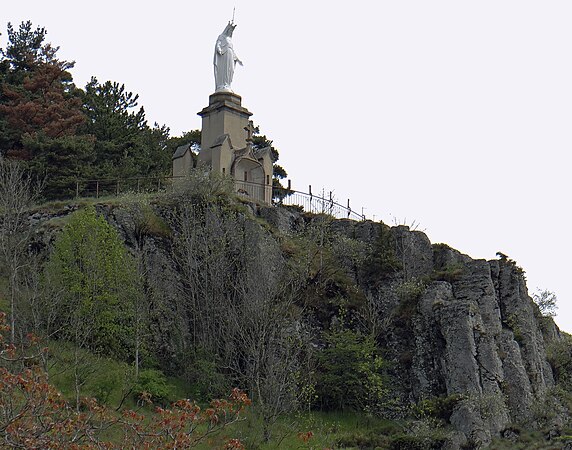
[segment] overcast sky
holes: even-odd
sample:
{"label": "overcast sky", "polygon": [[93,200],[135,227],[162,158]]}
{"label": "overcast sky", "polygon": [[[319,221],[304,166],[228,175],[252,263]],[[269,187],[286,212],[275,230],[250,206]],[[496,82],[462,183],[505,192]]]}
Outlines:
{"label": "overcast sky", "polygon": [[234,47],[245,66],[236,68],[233,86],[262,132],[272,138],[295,189],[331,190],[342,204],[350,198],[353,207],[389,224],[417,222],[433,242],[444,242],[475,258],[493,259],[499,250],[516,260],[526,271],[530,294],[538,287],[556,292],[560,309],[556,319],[561,328],[572,333],[572,294],[570,263],[572,257],[570,152],[572,145],[572,2],[568,0],[485,0],[301,1],[236,0],[202,1],[112,1],[30,0],[1,3],[2,48],[6,42],[5,24],[29,20],[48,29],[48,41],[60,47],[59,58],[75,60],[74,81],[81,87],[92,77],[124,83],[129,90],[139,94],[149,121],[169,125],[172,135],[201,127],[198,115],[214,89],[212,62],[214,44],[236,7]]}

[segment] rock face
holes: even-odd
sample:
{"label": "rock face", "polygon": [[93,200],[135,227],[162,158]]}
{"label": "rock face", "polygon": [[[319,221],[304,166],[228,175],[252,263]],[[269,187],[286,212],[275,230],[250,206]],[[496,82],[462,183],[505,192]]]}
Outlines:
{"label": "rock face", "polygon": [[[528,295],[523,272],[515,263],[504,257],[493,261],[475,260],[443,244],[432,245],[426,235],[403,226],[390,227],[368,221],[335,220],[329,223],[330,232],[369,246],[391,256],[391,264],[381,265],[380,272],[366,276],[348,267],[344,268],[367,297],[377,302],[379,315],[385,319],[378,343],[386,349],[396,383],[395,395],[406,403],[438,397],[454,399],[449,421],[458,432],[451,441],[449,448],[483,448],[512,423],[534,425],[533,406],[541,402],[554,383],[553,373],[546,357],[546,347],[552,341],[561,339],[559,331],[552,321],[546,321]],[[147,290],[156,329],[155,338],[165,367],[177,359],[178,336],[161,327],[176,323],[182,315],[180,300],[181,281],[168,237],[138,232],[137,217],[121,208],[97,208],[120,231],[126,243],[138,255],[148,277],[156,281]],[[283,235],[293,235],[303,230],[306,217],[296,208],[253,207],[254,214],[265,220]],[[154,211],[168,222],[169,211]],[[30,221],[40,222],[46,218],[31,216]],[[385,241],[380,243],[382,232],[386,233]],[[185,324],[176,327],[184,332]]]}
{"label": "rock face", "polygon": [[[391,318],[383,336],[384,345],[390,349],[391,359],[397,364],[395,374],[401,378],[401,395],[414,401],[437,397],[458,396],[449,421],[460,433],[451,448],[468,445],[472,448],[484,447],[511,423],[533,424],[534,405],[543,401],[547,391],[554,383],[552,371],[546,357],[546,345],[561,336],[552,321],[543,337],[540,312],[528,294],[522,269],[506,258],[489,261],[472,259],[445,245],[431,245],[425,234],[399,226],[390,230],[398,258],[403,265],[397,279],[361,286],[378,298],[383,308],[382,315]],[[415,299],[394,298],[393,303],[386,300],[396,285],[422,279],[426,285],[424,292]],[[346,235],[361,236],[366,229],[371,233],[365,238],[371,242],[375,239],[370,224],[353,222],[344,228]],[[405,318],[401,306],[404,301],[412,303]]]}

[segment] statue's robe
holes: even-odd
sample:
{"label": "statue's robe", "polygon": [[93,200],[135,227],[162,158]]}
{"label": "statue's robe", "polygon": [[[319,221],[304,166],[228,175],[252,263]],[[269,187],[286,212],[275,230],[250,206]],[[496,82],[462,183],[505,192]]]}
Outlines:
{"label": "statue's robe", "polygon": [[232,82],[235,65],[237,58],[234,51],[230,37],[222,33],[218,38],[216,43],[214,57],[215,90],[218,91],[231,91],[230,87]]}

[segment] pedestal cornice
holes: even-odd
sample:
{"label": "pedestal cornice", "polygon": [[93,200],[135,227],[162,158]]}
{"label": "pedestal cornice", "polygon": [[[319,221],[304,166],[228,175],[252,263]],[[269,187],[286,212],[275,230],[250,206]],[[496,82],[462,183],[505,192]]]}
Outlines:
{"label": "pedestal cornice", "polygon": [[230,92],[215,92],[209,96],[209,105],[199,112],[197,114],[202,117],[216,111],[224,108],[249,117],[253,114],[241,105],[241,97],[237,94]]}

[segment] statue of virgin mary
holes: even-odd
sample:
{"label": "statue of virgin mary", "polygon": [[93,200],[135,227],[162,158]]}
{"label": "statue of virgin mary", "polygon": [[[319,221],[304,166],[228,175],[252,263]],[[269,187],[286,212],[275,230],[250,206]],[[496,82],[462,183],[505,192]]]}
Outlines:
{"label": "statue of virgin mary", "polygon": [[234,51],[231,38],[236,25],[230,21],[222,33],[219,35],[215,45],[214,60],[215,92],[232,92],[231,87],[236,62],[242,66],[242,62],[239,59]]}

